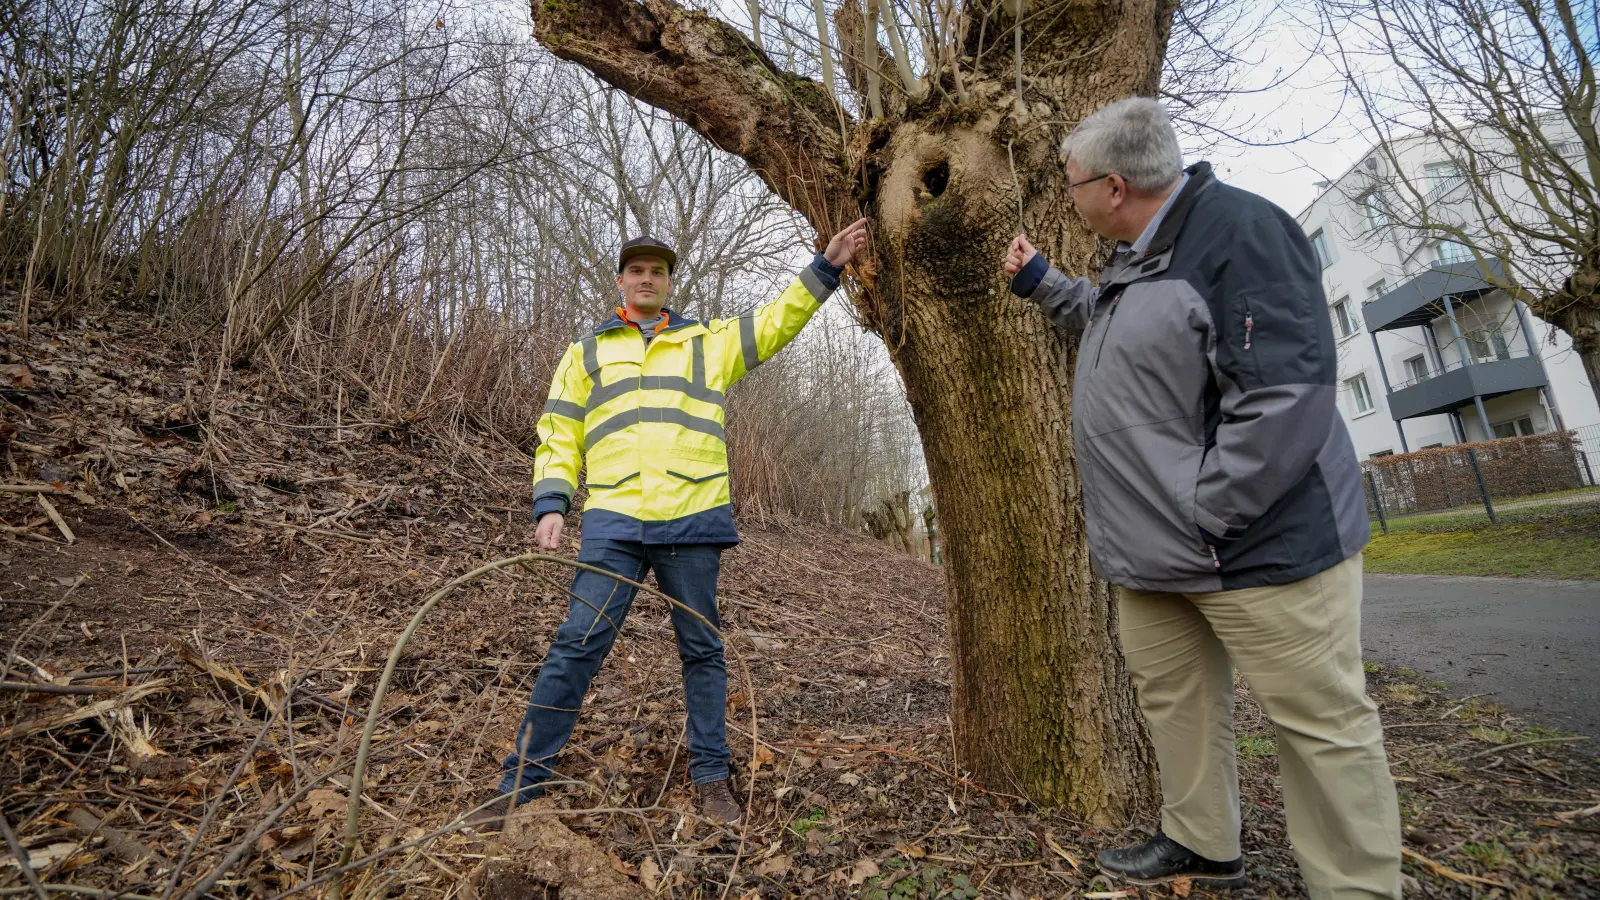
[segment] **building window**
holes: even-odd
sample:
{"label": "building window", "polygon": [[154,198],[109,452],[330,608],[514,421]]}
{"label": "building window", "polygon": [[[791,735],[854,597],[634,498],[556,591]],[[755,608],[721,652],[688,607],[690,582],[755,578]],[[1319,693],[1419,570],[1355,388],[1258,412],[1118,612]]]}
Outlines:
{"label": "building window", "polygon": [[1429,378],[1430,374],[1428,366],[1424,356],[1418,355],[1404,360],[1404,368],[1411,383],[1418,383]]}
{"label": "building window", "polygon": [[1381,279],[1367,286],[1367,296],[1364,303],[1370,303],[1374,301],[1384,294],[1387,290],[1387,285],[1386,280]]}
{"label": "building window", "polygon": [[1581,155],[1581,144],[1576,141],[1565,141],[1553,145],[1553,150],[1556,155],[1562,157],[1576,156]]}
{"label": "building window", "polygon": [[1325,269],[1332,263],[1324,231],[1320,229],[1310,236],[1310,239],[1320,267]]}
{"label": "building window", "polygon": [[1492,426],[1495,439],[1532,435],[1535,433],[1531,417],[1525,416],[1497,424]]}
{"label": "building window", "polygon": [[1509,350],[1503,334],[1496,329],[1468,332],[1465,336],[1474,362],[1483,363],[1510,358]]}
{"label": "building window", "polygon": [[1370,229],[1381,229],[1389,224],[1389,219],[1384,198],[1381,192],[1375,190],[1365,195],[1362,200],[1362,204],[1367,224]]}
{"label": "building window", "polygon": [[1374,408],[1372,399],[1365,374],[1360,374],[1344,381],[1352,399],[1353,415],[1359,415],[1370,411]]}
{"label": "building window", "polygon": [[1443,443],[1433,443],[1424,446],[1420,449],[1424,450],[1433,449],[1438,449],[1443,447]]}
{"label": "building window", "polygon": [[1377,451],[1370,454],[1370,458],[1380,458],[1394,455],[1393,449],[1387,449],[1385,450]]}
{"label": "building window", "polygon": [[1442,162],[1429,164],[1424,167],[1425,177],[1430,187],[1429,194],[1429,199],[1438,199],[1465,181],[1459,166],[1453,161]]}
{"label": "building window", "polygon": [[1468,261],[1473,258],[1471,250],[1465,245],[1452,241],[1440,241],[1438,247],[1438,255],[1440,264],[1451,264]]}
{"label": "building window", "polygon": [[1349,296],[1345,296],[1336,301],[1331,307],[1335,328],[1341,338],[1350,336],[1356,333],[1359,329],[1355,313],[1351,305]]}

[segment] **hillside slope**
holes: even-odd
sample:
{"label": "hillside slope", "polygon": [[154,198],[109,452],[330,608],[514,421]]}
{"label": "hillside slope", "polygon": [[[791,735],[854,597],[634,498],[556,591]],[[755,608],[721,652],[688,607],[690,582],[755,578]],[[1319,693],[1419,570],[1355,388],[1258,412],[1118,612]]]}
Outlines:
{"label": "hillside slope", "polygon": [[[130,314],[54,329],[38,327],[26,348],[0,324],[0,389],[6,486],[49,493],[0,492],[0,632],[17,654],[7,679],[33,688],[0,694],[3,807],[43,880],[174,896],[275,897],[305,887],[316,894],[339,854],[352,760],[383,661],[427,595],[485,562],[522,553],[531,542],[525,456],[483,437],[373,423],[375,414],[327,384],[291,387],[245,372],[215,395],[204,387],[216,373],[164,345]],[[950,754],[945,619],[939,570],[861,536],[772,520],[743,523],[745,542],[725,556],[721,600],[730,657],[730,739],[751,810],[744,831],[717,831],[690,814],[678,665],[664,606],[643,596],[592,692],[562,769],[577,783],[554,793],[577,856],[557,854],[548,838],[508,850],[460,833],[406,846],[449,822],[495,778],[550,636],[565,612],[567,570],[556,564],[497,572],[452,594],[425,620],[401,661],[378,724],[364,795],[359,854],[392,853],[352,873],[345,896],[456,897],[487,855],[503,854],[521,880],[471,889],[481,896],[597,896],[572,859],[599,859],[628,884],[668,896],[1050,896],[1107,888],[1088,861],[1093,849],[1117,840],[964,777]],[[1456,710],[1402,672],[1374,674],[1387,719],[1445,723],[1391,732],[1410,824],[1449,840],[1451,869],[1576,896],[1596,890],[1595,845],[1581,821],[1541,825],[1555,808],[1518,801],[1531,791],[1581,807],[1600,801],[1594,769],[1566,743],[1534,747],[1515,777],[1454,758],[1519,737],[1517,726],[1478,701]],[[1244,692],[1239,714],[1254,888],[1243,896],[1301,896],[1278,810],[1270,730]],[[1475,886],[1414,865],[1430,896],[1469,896]],[[1505,861],[1461,851],[1474,842],[1502,847]],[[16,865],[0,869],[0,888],[23,885]],[[1514,823],[1514,835],[1470,817]]]}

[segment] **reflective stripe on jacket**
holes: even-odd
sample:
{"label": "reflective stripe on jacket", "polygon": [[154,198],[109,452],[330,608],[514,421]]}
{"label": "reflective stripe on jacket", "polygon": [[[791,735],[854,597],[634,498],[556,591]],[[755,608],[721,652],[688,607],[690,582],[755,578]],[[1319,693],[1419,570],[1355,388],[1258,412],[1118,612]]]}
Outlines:
{"label": "reflective stripe on jacket", "polygon": [[831,277],[808,266],[778,298],[741,317],[700,322],[668,312],[668,323],[647,343],[638,330],[616,315],[569,347],[558,365],[537,430],[540,441],[534,460],[535,516],[569,510],[581,466],[586,469],[583,537],[651,543],[738,543],[731,507],[726,446],[724,400],[726,389],[792,341],[837,286]]}

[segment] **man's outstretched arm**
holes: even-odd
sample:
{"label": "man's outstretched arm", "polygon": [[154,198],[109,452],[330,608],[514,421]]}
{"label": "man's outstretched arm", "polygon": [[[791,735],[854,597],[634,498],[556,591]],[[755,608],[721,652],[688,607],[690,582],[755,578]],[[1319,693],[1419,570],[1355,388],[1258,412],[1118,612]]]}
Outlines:
{"label": "man's outstretched arm", "polygon": [[867,218],[861,218],[832,237],[827,245],[779,297],[740,317],[715,323],[713,331],[738,345],[738,351],[725,355],[732,365],[729,383],[737,380],[776,354],[797,336],[826,299],[837,289],[843,269],[865,246],[868,239]]}

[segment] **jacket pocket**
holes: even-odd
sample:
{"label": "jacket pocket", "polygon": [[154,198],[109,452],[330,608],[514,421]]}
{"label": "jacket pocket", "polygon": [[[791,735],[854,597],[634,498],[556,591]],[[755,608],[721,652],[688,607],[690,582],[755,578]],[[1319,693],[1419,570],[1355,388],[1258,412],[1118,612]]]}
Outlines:
{"label": "jacket pocket", "polygon": [[1256,384],[1260,384],[1261,372],[1259,358],[1260,338],[1264,336],[1257,317],[1258,298],[1244,293],[1230,302],[1226,310],[1226,329],[1218,345],[1218,365],[1224,371],[1230,373],[1235,380]]}
{"label": "jacket pocket", "polygon": [[1190,445],[1179,455],[1175,473],[1173,496],[1180,516],[1195,546],[1196,551],[1216,570],[1221,568],[1221,547],[1209,540],[1196,520],[1198,482],[1207,448],[1199,445]]}
{"label": "jacket pocket", "polygon": [[715,447],[699,446],[687,440],[663,449],[661,463],[663,473],[668,477],[679,481],[697,485],[728,478],[729,464],[725,449],[720,446]]}
{"label": "jacket pocket", "polygon": [[1204,544],[1200,528],[1196,520],[1198,480],[1203,463],[1206,447],[1192,445],[1185,448],[1178,454],[1173,472],[1172,495],[1182,521],[1190,526],[1197,539]]}
{"label": "jacket pocket", "polygon": [[585,486],[591,490],[604,490],[617,488],[631,481],[640,477],[640,472],[635,472],[625,476],[604,482],[597,482],[592,475],[586,476]]}
{"label": "jacket pocket", "polygon": [[720,478],[725,478],[729,475],[726,470],[699,477],[695,477],[670,469],[666,469],[664,474],[691,483],[698,484],[711,481]]}

